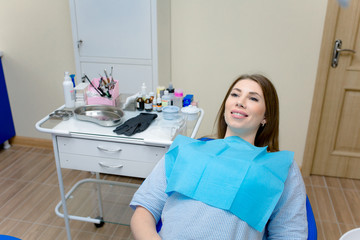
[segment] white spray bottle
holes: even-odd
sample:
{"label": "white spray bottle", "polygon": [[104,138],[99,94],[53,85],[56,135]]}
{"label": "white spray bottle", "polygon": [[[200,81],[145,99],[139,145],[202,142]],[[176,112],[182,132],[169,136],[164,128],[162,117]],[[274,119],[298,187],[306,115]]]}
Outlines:
{"label": "white spray bottle", "polygon": [[63,85],[64,94],[65,104],[65,108],[74,108],[75,106],[75,92],[72,81],[69,75],[69,72],[65,72],[65,75]]}

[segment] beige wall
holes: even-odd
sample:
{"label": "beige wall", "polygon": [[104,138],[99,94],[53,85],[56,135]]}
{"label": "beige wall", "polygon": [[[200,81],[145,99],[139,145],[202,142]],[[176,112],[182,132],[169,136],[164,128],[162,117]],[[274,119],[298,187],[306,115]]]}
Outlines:
{"label": "beige wall", "polygon": [[68,0],[58,0],[54,1],[42,0],[16,0],[12,1],[4,0],[0,0],[0,49],[5,54],[2,58],[8,92],[14,120],[16,133],[19,136],[43,138],[51,138],[48,134],[38,132],[35,128],[35,123],[52,111],[63,104],[62,83],[65,71],[75,72],[75,66],[73,54],[69,5]]}
{"label": "beige wall", "polygon": [[327,1],[323,0],[274,0],[270,1],[262,0],[247,1],[243,0],[178,0],[172,2],[172,76],[175,87],[180,86],[184,88],[186,92],[194,92],[196,99],[200,101],[200,105],[205,111],[206,116],[200,129],[199,135],[211,133],[216,114],[227,89],[236,76],[243,73],[250,73],[259,72],[268,76],[274,83],[277,88],[280,100],[280,148],[295,151],[295,157],[300,166],[302,162],[316,74]]}
{"label": "beige wall", "polygon": [[[232,81],[238,74],[260,72],[269,77],[278,89],[281,110],[280,137],[280,148],[295,151],[296,161],[301,165],[302,161],[314,87],[327,0],[275,0],[271,1],[261,0],[172,0],[171,24],[172,30],[172,79],[174,86],[183,88],[186,93],[193,93],[206,114],[198,135],[211,134],[216,114],[225,92]],[[37,132],[34,127],[36,122],[57,107],[63,104],[62,85],[64,71],[75,72],[73,53],[68,0],[49,1],[45,0],[0,0],[0,48],[4,53],[3,61],[17,135],[49,139],[48,135]]]}

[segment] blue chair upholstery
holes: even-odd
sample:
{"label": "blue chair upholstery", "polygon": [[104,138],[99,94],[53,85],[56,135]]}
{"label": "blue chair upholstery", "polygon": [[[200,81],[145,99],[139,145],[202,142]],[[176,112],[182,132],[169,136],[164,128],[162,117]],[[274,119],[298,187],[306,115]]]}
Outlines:
{"label": "blue chair upholstery", "polygon": [[306,208],[307,212],[308,228],[308,240],[317,240],[317,229],[315,220],[314,216],[310,202],[308,198],[308,196],[306,196]]}
{"label": "blue chair upholstery", "polygon": [[159,232],[160,231],[162,226],[162,222],[160,218],[156,226],[156,231]]}

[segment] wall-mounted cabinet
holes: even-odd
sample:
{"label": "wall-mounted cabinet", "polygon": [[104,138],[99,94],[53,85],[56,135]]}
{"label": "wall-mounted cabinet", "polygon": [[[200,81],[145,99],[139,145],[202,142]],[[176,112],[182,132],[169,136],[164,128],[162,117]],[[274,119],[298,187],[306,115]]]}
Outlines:
{"label": "wall-mounted cabinet", "polygon": [[77,80],[85,73],[91,78],[98,78],[99,74],[104,75],[104,69],[110,70],[110,66],[114,67],[113,75],[115,79],[120,80],[119,89],[121,93],[134,93],[139,91],[143,82],[145,82],[149,90],[155,90],[158,85],[166,85],[170,81],[171,73],[170,69],[171,65],[170,58],[170,0],[70,0],[70,5],[72,30],[76,67]]}

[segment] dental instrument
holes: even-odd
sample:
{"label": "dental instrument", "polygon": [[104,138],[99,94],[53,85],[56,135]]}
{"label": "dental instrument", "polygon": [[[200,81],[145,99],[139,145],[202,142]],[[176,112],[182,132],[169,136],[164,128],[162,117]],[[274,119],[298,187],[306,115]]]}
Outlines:
{"label": "dental instrument", "polygon": [[93,85],[91,81],[87,76],[88,75],[84,74],[84,77],[88,80],[90,84],[96,91],[100,96],[104,97],[106,95],[102,90],[101,88],[97,88]]}

